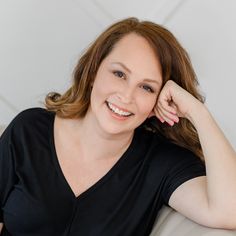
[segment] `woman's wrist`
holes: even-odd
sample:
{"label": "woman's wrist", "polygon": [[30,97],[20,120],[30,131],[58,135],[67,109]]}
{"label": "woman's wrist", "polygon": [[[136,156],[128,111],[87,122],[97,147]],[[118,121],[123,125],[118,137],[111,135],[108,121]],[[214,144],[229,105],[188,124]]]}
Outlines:
{"label": "woman's wrist", "polygon": [[200,123],[208,116],[210,115],[210,114],[206,106],[198,100],[197,99],[196,104],[194,104],[188,114],[186,114],[186,117],[195,127]]}

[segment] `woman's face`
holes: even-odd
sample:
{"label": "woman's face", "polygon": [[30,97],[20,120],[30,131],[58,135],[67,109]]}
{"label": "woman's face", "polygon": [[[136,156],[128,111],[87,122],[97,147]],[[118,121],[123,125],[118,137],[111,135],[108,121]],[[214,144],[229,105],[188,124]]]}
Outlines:
{"label": "woman's face", "polygon": [[88,113],[94,117],[96,122],[100,128],[108,133],[113,134],[123,133],[132,131],[147,119],[155,104],[162,85],[161,67],[157,58],[153,50],[147,41],[142,37],[133,33],[125,36],[117,43],[111,52],[102,62],[95,78],[91,95],[91,101]]}

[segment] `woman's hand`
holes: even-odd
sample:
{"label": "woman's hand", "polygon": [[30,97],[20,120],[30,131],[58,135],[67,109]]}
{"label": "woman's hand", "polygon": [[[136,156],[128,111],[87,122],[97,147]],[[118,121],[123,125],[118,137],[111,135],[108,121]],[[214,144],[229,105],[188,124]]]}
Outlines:
{"label": "woman's hand", "polygon": [[173,126],[174,124],[179,122],[179,117],[186,118],[190,120],[191,121],[192,114],[198,107],[202,107],[203,105],[201,102],[188,92],[173,81],[169,80],[170,81],[167,81],[160,93],[158,97],[157,102],[153,110],[152,115],[156,114],[155,115],[162,123],[166,121],[169,125]]}

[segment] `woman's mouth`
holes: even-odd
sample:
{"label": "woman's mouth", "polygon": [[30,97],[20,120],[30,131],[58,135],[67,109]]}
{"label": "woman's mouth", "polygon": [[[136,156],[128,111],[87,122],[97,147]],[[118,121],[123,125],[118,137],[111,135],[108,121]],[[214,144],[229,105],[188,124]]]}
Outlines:
{"label": "woman's mouth", "polygon": [[106,104],[109,109],[110,110],[117,115],[123,117],[128,117],[134,115],[133,113],[126,111],[128,110],[123,110],[117,107],[111,103],[107,101],[106,100]]}

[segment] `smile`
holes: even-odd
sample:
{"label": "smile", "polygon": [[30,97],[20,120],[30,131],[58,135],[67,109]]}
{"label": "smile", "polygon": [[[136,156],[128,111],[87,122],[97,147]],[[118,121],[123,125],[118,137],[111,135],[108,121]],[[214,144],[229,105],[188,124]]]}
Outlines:
{"label": "smile", "polygon": [[120,116],[124,117],[128,117],[135,114],[132,113],[127,111],[125,111],[116,107],[112,104],[106,101],[107,107],[114,113]]}

